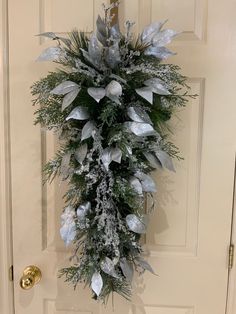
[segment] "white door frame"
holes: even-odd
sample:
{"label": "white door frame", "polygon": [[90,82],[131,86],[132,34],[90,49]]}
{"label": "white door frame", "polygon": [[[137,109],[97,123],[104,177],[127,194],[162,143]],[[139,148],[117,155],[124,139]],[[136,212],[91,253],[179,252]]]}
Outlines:
{"label": "white door frame", "polygon": [[7,8],[8,0],[0,0],[0,255],[1,253],[0,262],[1,281],[0,286],[0,312],[6,314],[14,314],[13,291],[13,284],[10,280],[9,275],[9,269],[12,264],[12,239],[11,232],[12,234],[11,221],[11,174],[10,153],[9,112],[9,87],[8,64],[8,12]]}

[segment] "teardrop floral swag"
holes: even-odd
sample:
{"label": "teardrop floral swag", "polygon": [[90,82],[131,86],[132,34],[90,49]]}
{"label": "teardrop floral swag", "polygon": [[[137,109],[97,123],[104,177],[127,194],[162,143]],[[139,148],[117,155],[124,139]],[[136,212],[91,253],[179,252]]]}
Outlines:
{"label": "teardrop floral swag", "polygon": [[93,298],[106,301],[110,293],[116,292],[129,299],[132,291],[131,286],[134,270],[141,274],[146,270],[154,273],[153,269],[142,256],[141,237],[146,232],[148,217],[143,205],[146,195],[151,196],[156,190],[156,184],[149,174],[156,168],[165,168],[174,172],[172,157],[178,157],[178,149],[167,138],[169,129],[168,122],[176,109],[186,104],[189,95],[185,77],[180,74],[178,66],[161,62],[174,54],[165,47],[178,33],[170,29],[164,29],[165,22],[155,22],[144,28],[143,32],[135,39],[132,30],[134,23],[126,21],[124,34],[120,33],[119,25],[112,25],[111,9],[119,4],[104,6],[104,18],[97,16],[97,30],[91,36],[73,29],[66,39],[51,32],[40,34],[53,40],[57,45],[44,50],[37,61],[52,61],[63,66],[32,85],[33,104],[39,106],[35,113],[35,124],[40,124],[50,130],[55,130],[60,140],[61,146],[54,158],[47,163],[44,169],[46,179],[51,182],[56,175],[68,182],[68,190],[64,196],[66,205],[61,216],[61,225],[60,234],[66,245],[74,243],[73,265],[60,270],[60,275],[75,286],[81,282],[92,287]]}

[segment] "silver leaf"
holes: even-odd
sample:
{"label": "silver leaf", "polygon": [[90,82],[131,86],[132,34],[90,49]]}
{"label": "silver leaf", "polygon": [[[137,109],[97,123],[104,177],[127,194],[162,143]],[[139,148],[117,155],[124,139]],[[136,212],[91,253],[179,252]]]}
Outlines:
{"label": "silver leaf", "polygon": [[74,154],[75,159],[82,165],[83,162],[86,157],[88,149],[87,144],[88,143],[86,143],[82,145],[78,148],[76,150]]}
{"label": "silver leaf", "polygon": [[125,122],[124,125],[126,127],[132,132],[136,135],[139,136],[149,136],[156,135],[156,132],[151,125],[147,123],[131,122]]}
{"label": "silver leaf", "polygon": [[79,88],[77,89],[76,89],[70,92],[64,96],[62,104],[62,111],[64,110],[74,101],[78,94],[80,90]]}
{"label": "silver leaf", "polygon": [[166,152],[162,151],[155,151],[156,155],[160,162],[162,166],[163,167],[164,167],[171,171],[175,172],[174,166],[171,158]]}
{"label": "silver leaf", "polygon": [[103,286],[103,282],[102,277],[99,272],[95,272],[92,277],[91,282],[91,287],[93,291],[94,291],[97,296],[99,296],[102,290]]}
{"label": "silver leaf", "polygon": [[152,89],[151,89],[148,87],[144,87],[136,89],[135,88],[136,93],[146,100],[151,104],[153,104],[153,94]]}
{"label": "silver leaf", "polygon": [[122,151],[117,147],[115,148],[111,148],[111,155],[112,161],[114,161],[118,163],[121,163],[122,153]]}
{"label": "silver leaf", "polygon": [[88,51],[89,57],[93,60],[93,64],[94,64],[99,67],[101,62],[102,56],[102,50],[95,35],[94,33],[90,38],[88,46]]}
{"label": "silver leaf", "polygon": [[155,77],[150,79],[149,79],[144,82],[145,85],[149,87],[151,87],[153,92],[158,94],[161,95],[169,95],[171,94],[165,86],[163,81]]}
{"label": "silver leaf", "polygon": [[143,109],[136,107],[130,107],[127,109],[127,113],[129,117],[129,118],[136,122],[147,123],[152,125],[153,124],[149,116]]}
{"label": "silver leaf", "polygon": [[36,61],[40,61],[38,62],[45,61],[54,61],[58,60],[62,53],[62,50],[58,47],[50,47],[46,49],[40,54],[40,55],[37,59]]}
{"label": "silver leaf", "polygon": [[79,85],[74,82],[70,81],[66,81],[62,83],[57,86],[50,92],[51,94],[60,95],[66,95],[66,94],[76,90],[79,90]]}
{"label": "silver leaf", "polygon": [[131,186],[139,195],[143,195],[143,193],[142,186],[140,182],[137,178],[133,177],[131,177],[129,181]]}
{"label": "silver leaf", "polygon": [[75,211],[73,207],[69,206],[65,208],[65,209],[61,216],[61,223],[60,234],[67,247],[75,238],[76,234],[76,227],[74,219],[75,213]]}
{"label": "silver leaf", "polygon": [[95,133],[96,129],[96,128],[93,122],[92,121],[88,121],[84,126],[82,130],[81,139],[82,142],[84,140],[91,137],[94,131]]}
{"label": "silver leaf", "polygon": [[146,50],[145,48],[144,54],[147,55],[155,56],[157,58],[164,60],[171,56],[175,55],[176,53],[171,52],[170,50],[165,47],[149,46]]}
{"label": "silver leaf", "polygon": [[89,117],[88,111],[86,107],[79,106],[75,108],[74,108],[71,113],[70,113],[66,119],[66,121],[71,120],[69,119],[82,120],[87,120]]}
{"label": "silver leaf", "polygon": [[87,89],[89,95],[95,100],[99,103],[101,99],[105,97],[106,93],[105,89],[103,88],[90,87],[89,89],[88,87],[88,91]]}
{"label": "silver leaf", "polygon": [[154,156],[154,154],[147,152],[143,152],[144,155],[149,162],[151,166],[151,167],[156,168],[160,168],[161,165],[156,156]]}
{"label": "silver leaf", "polygon": [[107,33],[106,26],[106,25],[104,21],[103,20],[99,14],[96,22],[97,29],[105,38]]}
{"label": "silver leaf", "polygon": [[120,277],[116,273],[113,261],[110,258],[106,257],[105,258],[105,259],[101,261],[100,265],[103,272],[107,274],[116,278]]}
{"label": "silver leaf", "polygon": [[118,42],[109,47],[107,52],[106,59],[107,64],[113,69],[120,63],[121,59],[119,46]]}
{"label": "silver leaf", "polygon": [[160,31],[162,27],[166,22],[166,21],[162,22],[154,22],[149,25],[145,27],[141,35],[141,38],[142,42],[147,43],[147,44],[151,42],[155,34],[156,34]]}
{"label": "silver leaf", "polygon": [[132,263],[128,261],[127,260],[126,258],[122,258],[121,260],[120,258],[120,266],[124,275],[129,282],[132,282],[133,276],[134,271]]}
{"label": "silver leaf", "polygon": [[126,216],[126,222],[130,230],[134,232],[139,234],[143,234],[146,233],[146,225],[145,221],[134,214],[131,214]]}
{"label": "silver leaf", "polygon": [[86,215],[90,212],[91,208],[91,204],[88,200],[88,202],[86,202],[80,205],[77,209],[77,216],[80,220],[84,220]]}
{"label": "silver leaf", "polygon": [[153,45],[158,47],[162,47],[170,43],[174,37],[178,35],[178,32],[175,31],[170,29],[166,29],[162,31],[157,33],[153,38],[152,41]]}
{"label": "silver leaf", "polygon": [[145,192],[156,192],[156,185],[154,181],[150,176],[146,174],[141,172],[137,172],[136,174],[135,172],[135,177],[137,177],[140,181],[142,186],[142,190]]}
{"label": "silver leaf", "polygon": [[155,275],[155,273],[153,269],[149,263],[140,257],[138,258],[137,259],[137,260],[139,264],[143,269],[147,270],[153,274]]}

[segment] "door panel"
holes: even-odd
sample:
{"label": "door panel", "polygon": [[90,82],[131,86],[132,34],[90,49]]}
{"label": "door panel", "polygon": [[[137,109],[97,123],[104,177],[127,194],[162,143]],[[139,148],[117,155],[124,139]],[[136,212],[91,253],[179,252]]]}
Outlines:
{"label": "door panel", "polygon": [[[89,291],[80,287],[75,291],[61,280],[57,278],[58,269],[68,264],[71,248],[66,249],[59,235],[60,217],[63,205],[62,196],[65,190],[65,186],[56,181],[50,185],[43,185],[42,166],[55,152],[57,146],[56,137],[33,125],[33,109],[31,105],[30,85],[55,67],[48,63],[36,63],[35,60],[42,50],[48,46],[49,42],[33,35],[47,31],[66,32],[75,27],[87,31],[93,31],[97,14],[101,11],[101,1],[96,0],[9,0],[10,60],[10,104],[12,169],[13,229],[13,240],[15,283],[15,302],[16,314],[82,314],[106,314],[117,313],[132,314],[222,314],[225,308],[228,276],[227,261],[227,251],[230,234],[232,193],[235,147],[235,123],[236,109],[233,95],[236,64],[235,56],[236,44],[236,22],[233,16],[235,1],[182,0],[177,2],[172,0],[137,0],[121,1],[120,12],[121,26],[126,18],[137,21],[135,32],[139,31],[146,25],[155,20],[169,19],[167,26],[183,32],[170,48],[179,54],[168,60],[181,66],[184,74],[188,76],[193,95],[197,93],[198,97],[190,101],[186,108],[179,110],[171,122],[174,133],[172,139],[180,149],[183,160],[175,163],[177,173],[157,172],[153,174],[158,186],[158,192],[156,196],[156,211],[151,214],[149,229],[144,242],[150,254],[148,258],[158,276],[147,273],[142,277],[136,277],[134,281],[134,294],[132,304],[117,296],[105,308],[92,300]],[[38,265],[42,271],[43,277],[39,285],[28,291],[21,290],[18,283],[24,267],[31,264]]]}

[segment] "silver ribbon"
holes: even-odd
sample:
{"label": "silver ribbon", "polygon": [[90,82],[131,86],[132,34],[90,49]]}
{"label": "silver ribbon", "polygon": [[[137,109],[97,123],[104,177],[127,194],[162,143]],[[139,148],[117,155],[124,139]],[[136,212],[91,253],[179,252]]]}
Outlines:
{"label": "silver ribbon", "polygon": [[75,108],[74,108],[71,113],[70,113],[66,119],[66,121],[71,120],[69,119],[82,120],[87,120],[89,117],[88,111],[86,107],[79,106]]}
{"label": "silver ribbon", "polygon": [[136,107],[129,107],[127,110],[127,114],[131,120],[135,121],[136,122],[147,123],[152,125],[153,124],[149,116],[143,109]]}
{"label": "silver ribbon", "polygon": [[61,48],[57,47],[50,47],[46,49],[45,49],[36,60],[36,61],[40,62],[45,61],[57,61],[60,57],[62,55],[62,51]]}
{"label": "silver ribbon", "polygon": [[146,222],[144,218],[140,218],[134,214],[131,214],[126,216],[126,222],[130,230],[134,232],[139,234],[143,234],[146,233]]}
{"label": "silver ribbon", "polygon": [[105,258],[105,259],[101,261],[100,265],[103,272],[113,277],[118,278],[119,278],[118,274],[116,273],[114,264],[112,260],[110,258],[106,257]]}
{"label": "silver ribbon", "polygon": [[97,296],[99,296],[102,290],[103,286],[103,281],[102,277],[99,272],[95,272],[92,277],[91,282],[91,287],[93,291],[94,291]]}
{"label": "silver ribbon", "polygon": [[89,95],[97,102],[99,103],[101,99],[105,97],[106,93],[105,89],[103,88],[90,87],[89,89],[88,87],[88,91],[87,89]]}
{"label": "silver ribbon", "polygon": [[75,238],[76,234],[76,225],[74,220],[75,212],[74,208],[70,206],[67,206],[61,216],[61,223],[60,234],[67,247]]}
{"label": "silver ribbon", "polygon": [[75,150],[74,156],[77,161],[82,165],[83,162],[86,157],[88,149],[87,144],[88,143],[85,143]]}

